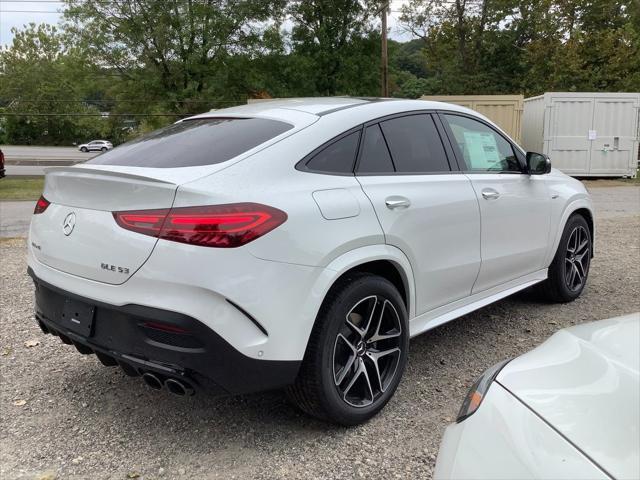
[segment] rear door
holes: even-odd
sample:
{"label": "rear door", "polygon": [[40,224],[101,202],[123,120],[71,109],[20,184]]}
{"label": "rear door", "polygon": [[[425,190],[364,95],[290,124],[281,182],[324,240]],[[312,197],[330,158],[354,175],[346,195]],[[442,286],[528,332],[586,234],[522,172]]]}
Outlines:
{"label": "rear door", "polygon": [[481,249],[482,265],[472,293],[480,292],[542,269],[547,247],[550,224],[550,200],[544,175],[530,175],[523,173],[524,158],[503,135],[486,123],[466,115],[442,112],[441,117],[448,132],[460,166],[471,181],[480,206],[481,218]]}
{"label": "rear door", "polygon": [[372,203],[385,234],[386,243],[396,246],[406,254],[412,265],[416,289],[416,314],[420,314],[470,295],[480,264],[480,223],[478,203],[469,179],[451,167],[448,160],[447,149],[441,138],[439,121],[426,112],[392,117],[366,125],[357,164],[357,178]]}

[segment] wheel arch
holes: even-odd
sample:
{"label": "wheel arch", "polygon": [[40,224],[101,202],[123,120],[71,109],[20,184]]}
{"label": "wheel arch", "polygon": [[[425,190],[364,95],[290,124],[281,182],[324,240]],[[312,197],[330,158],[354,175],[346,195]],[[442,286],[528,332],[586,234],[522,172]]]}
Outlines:
{"label": "wheel arch", "polygon": [[567,204],[560,219],[559,227],[555,233],[555,238],[548,252],[545,262],[545,266],[549,266],[555,255],[563,233],[567,223],[570,217],[576,214],[582,215],[587,222],[589,228],[591,239],[591,256],[593,257],[595,253],[595,243],[596,231],[593,208],[591,201],[588,197],[584,197],[575,200]]}
{"label": "wheel arch", "polygon": [[309,329],[310,334],[317,319],[318,313],[330,289],[342,278],[349,273],[358,272],[366,272],[382,276],[396,286],[405,302],[409,318],[415,317],[415,290],[414,277],[410,262],[404,253],[396,247],[382,244],[362,247],[346,252],[330,262],[318,279],[313,289],[313,296],[318,300],[308,305],[305,317],[314,319]]}
{"label": "wheel arch", "polygon": [[591,256],[593,259],[594,255],[595,234],[594,225],[594,220],[592,211],[588,208],[582,207],[583,208],[578,208],[572,212],[567,219],[574,215],[581,215],[586,220],[589,230],[590,237],[591,241]]}
{"label": "wheel arch", "polygon": [[396,263],[390,260],[373,260],[354,266],[335,279],[332,286],[349,274],[357,272],[362,273],[370,273],[384,278],[392,283],[396,288],[402,297],[404,301],[405,306],[408,312],[411,304],[409,296],[409,287],[408,280],[401,267]]}

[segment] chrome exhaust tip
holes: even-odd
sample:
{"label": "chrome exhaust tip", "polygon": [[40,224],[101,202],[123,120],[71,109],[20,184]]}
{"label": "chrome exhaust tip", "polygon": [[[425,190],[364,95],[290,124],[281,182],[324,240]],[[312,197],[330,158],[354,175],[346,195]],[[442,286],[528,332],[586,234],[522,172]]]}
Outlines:
{"label": "chrome exhaust tip", "polygon": [[165,385],[170,392],[175,395],[180,396],[190,396],[194,394],[194,389],[188,384],[176,379],[170,378],[165,381]]}
{"label": "chrome exhaust tip", "polygon": [[143,381],[151,388],[155,390],[161,390],[163,385],[160,379],[155,375],[151,373],[147,372],[142,375],[142,377]]}

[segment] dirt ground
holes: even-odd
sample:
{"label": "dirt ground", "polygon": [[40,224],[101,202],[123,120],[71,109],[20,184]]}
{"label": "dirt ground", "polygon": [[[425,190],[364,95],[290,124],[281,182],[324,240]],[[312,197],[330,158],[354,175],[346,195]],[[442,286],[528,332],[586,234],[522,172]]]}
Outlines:
{"label": "dirt ground", "polygon": [[119,369],[103,367],[94,356],[83,356],[54,337],[43,335],[32,318],[32,281],[26,276],[25,240],[0,240],[0,479],[29,478],[347,478],[430,478],[445,425],[453,421],[468,387],[481,372],[498,361],[524,353],[561,328],[640,310],[640,186],[592,188],[598,214],[596,252],[584,296],[569,305],[542,304],[531,292],[523,292],[422,335],[412,341],[408,368],[397,393],[383,413],[363,426],[348,429],[327,425],[306,417],[289,406],[280,392],[225,398],[212,398],[202,395],[184,399],[149,390],[140,379],[126,377]]}

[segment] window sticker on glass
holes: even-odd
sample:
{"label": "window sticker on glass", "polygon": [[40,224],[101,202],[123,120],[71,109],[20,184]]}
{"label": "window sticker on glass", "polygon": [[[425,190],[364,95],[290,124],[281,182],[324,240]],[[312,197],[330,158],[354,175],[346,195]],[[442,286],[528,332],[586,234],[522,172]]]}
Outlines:
{"label": "window sticker on glass", "polygon": [[495,137],[492,133],[482,132],[464,131],[465,144],[472,169],[484,169],[496,164],[500,164],[501,161]]}

